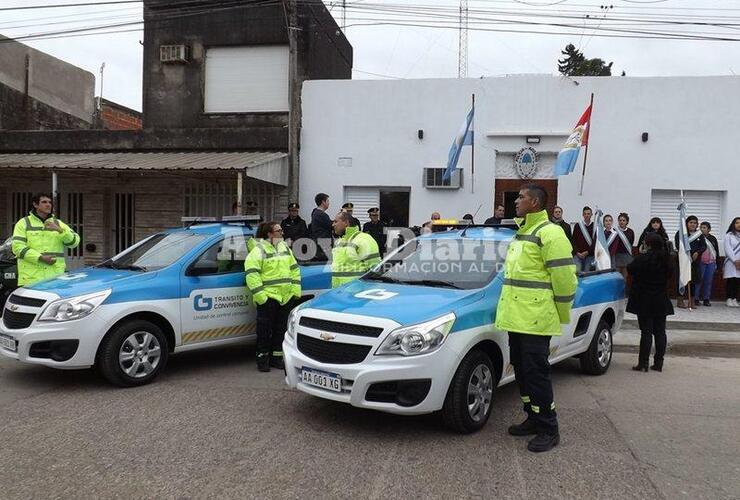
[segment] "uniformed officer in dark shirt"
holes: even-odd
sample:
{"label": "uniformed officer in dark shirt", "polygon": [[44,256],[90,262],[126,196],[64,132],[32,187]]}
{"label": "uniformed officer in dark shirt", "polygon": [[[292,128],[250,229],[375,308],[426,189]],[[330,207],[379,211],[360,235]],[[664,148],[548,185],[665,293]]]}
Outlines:
{"label": "uniformed officer in dark shirt", "polygon": [[386,246],[387,236],[384,231],[387,226],[387,224],[380,220],[379,208],[374,207],[367,210],[370,220],[363,225],[362,231],[371,235],[378,245],[382,257],[386,251]]}
{"label": "uniformed officer in dark shirt", "polygon": [[342,205],[342,211],[348,214],[350,217],[352,221],[352,226],[356,226],[359,230],[362,227],[360,221],[356,218],[353,215],[353,211],[354,207],[352,202],[348,202]]}
{"label": "uniformed officer in dark shirt", "polygon": [[282,220],[280,224],[283,230],[283,236],[287,244],[290,245],[301,238],[308,237],[308,231],[306,222],[300,217],[299,212],[300,207],[298,203],[290,203],[288,206],[288,217]]}

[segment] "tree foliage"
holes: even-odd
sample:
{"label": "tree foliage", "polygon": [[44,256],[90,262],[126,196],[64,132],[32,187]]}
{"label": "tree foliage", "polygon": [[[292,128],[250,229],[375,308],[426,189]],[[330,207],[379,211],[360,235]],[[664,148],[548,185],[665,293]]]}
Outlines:
{"label": "tree foliage", "polygon": [[581,51],[577,50],[573,44],[568,44],[561,53],[564,57],[558,60],[558,68],[560,73],[566,76],[611,76],[611,70],[613,62],[606,63],[605,61],[599,58],[590,59],[585,57]]}

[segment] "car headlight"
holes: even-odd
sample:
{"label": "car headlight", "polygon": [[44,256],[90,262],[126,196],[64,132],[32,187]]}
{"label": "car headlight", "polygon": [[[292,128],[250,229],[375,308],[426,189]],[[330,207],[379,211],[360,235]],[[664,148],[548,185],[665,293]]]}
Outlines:
{"label": "car headlight", "polygon": [[298,311],[301,307],[299,306],[290,311],[288,318],[286,335],[291,339],[295,339],[295,334],[298,324]]}
{"label": "car headlight", "polygon": [[111,289],[105,291],[64,299],[58,300],[48,305],[37,321],[47,321],[60,322],[80,319],[92,313],[110,294]]}
{"label": "car headlight", "polygon": [[440,347],[445,340],[453,325],[456,318],[453,312],[441,317],[424,323],[400,328],[391,332],[376,351],[375,355],[397,355],[410,356],[432,352]]}

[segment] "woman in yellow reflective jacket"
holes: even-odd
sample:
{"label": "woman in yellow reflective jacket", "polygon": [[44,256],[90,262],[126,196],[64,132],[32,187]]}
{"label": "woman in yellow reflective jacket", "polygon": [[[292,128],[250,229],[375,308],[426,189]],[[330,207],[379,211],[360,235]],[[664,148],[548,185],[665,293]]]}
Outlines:
{"label": "woman in yellow reflective jacket", "polygon": [[293,299],[300,298],[301,294],[300,271],[296,260],[287,244],[283,240],[283,231],[279,223],[272,221],[260,224],[258,228],[254,246],[250,251],[245,261],[246,285],[251,294],[257,309],[257,365],[259,370],[266,372],[270,370],[270,366],[283,369],[282,343],[287,326],[287,317],[293,305]]}

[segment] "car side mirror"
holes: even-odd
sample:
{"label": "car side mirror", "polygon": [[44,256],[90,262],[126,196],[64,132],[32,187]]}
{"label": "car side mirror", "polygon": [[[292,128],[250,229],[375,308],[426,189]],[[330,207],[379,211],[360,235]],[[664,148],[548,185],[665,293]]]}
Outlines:
{"label": "car side mirror", "polygon": [[187,274],[191,276],[197,276],[210,274],[214,274],[218,273],[218,265],[216,261],[201,259],[191,266]]}

